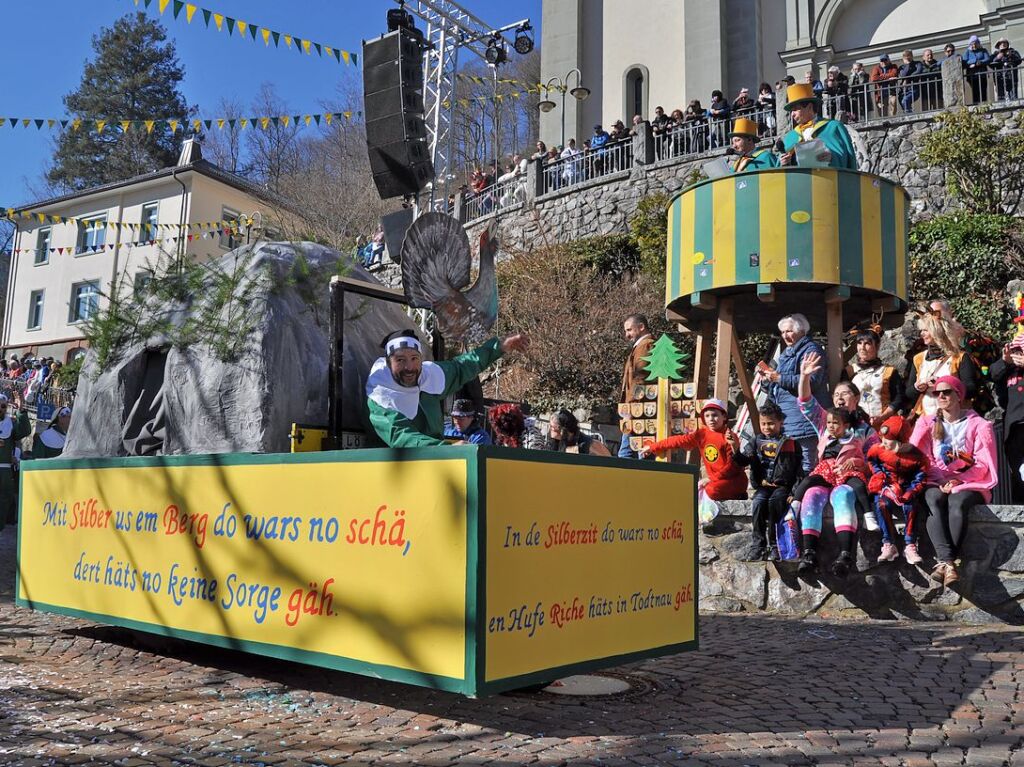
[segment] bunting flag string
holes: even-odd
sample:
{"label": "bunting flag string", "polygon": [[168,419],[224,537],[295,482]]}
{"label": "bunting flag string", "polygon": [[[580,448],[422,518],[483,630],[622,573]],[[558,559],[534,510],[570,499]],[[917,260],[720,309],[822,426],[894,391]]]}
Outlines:
{"label": "bunting flag string", "polygon": [[315,52],[318,57],[334,60],[339,64],[358,66],[358,55],[333,46],[326,45],[276,31],[245,21],[236,19],[182,0],[133,0],[135,6],[142,4],[148,9],[156,2],[158,12],[162,17],[170,7],[174,20],[181,20],[183,10],[185,23],[191,25],[198,11],[206,28],[209,29],[212,21],[216,32],[223,32],[226,28],[229,38],[237,32],[240,39],[256,42],[261,39],[268,49],[272,41],[275,48],[280,48],[282,41],[286,48],[310,56]]}
{"label": "bunting flag string", "polygon": [[[42,248],[9,248],[2,252],[9,254],[21,255],[36,254],[42,251],[50,255],[93,253],[111,250],[115,247],[131,248],[151,246],[166,243],[178,244],[182,239],[190,242],[240,234],[243,227],[247,227],[253,225],[253,218],[244,216],[232,221],[227,220],[189,224],[152,224],[107,222],[107,226],[128,232],[128,239],[87,246],[69,246]],[[9,219],[15,216],[28,218],[44,223],[55,223],[78,224],[78,219],[7,209],[6,214]],[[158,232],[179,230],[177,235],[163,236]],[[188,233],[184,231],[193,229],[197,231]]]}
{"label": "bunting flag string", "polygon": [[[566,86],[551,85],[551,86],[541,83],[532,83],[511,78],[498,78],[497,83],[501,84],[521,86],[525,87],[525,93],[534,94],[556,92],[561,92],[566,89]],[[490,85],[494,83],[494,79],[481,76],[464,73],[458,73],[457,78],[464,80],[471,81],[477,84]]]}
{"label": "bunting flag string", "polygon": [[[102,226],[119,231],[126,231],[130,233],[197,230],[218,233],[224,231],[237,232],[238,226],[251,226],[254,218],[241,216],[237,219],[178,224],[170,223],[134,223],[110,221],[104,221]],[[97,218],[85,219],[47,214],[30,210],[31,209],[0,208],[0,217],[13,221],[17,219],[27,219],[42,225],[49,224],[68,224],[74,226],[86,225],[95,229],[99,228]]]}
{"label": "bunting flag string", "polygon": [[169,128],[173,132],[191,129],[197,133],[203,129],[212,130],[237,129],[244,130],[249,128],[267,130],[270,126],[279,127],[322,125],[331,126],[335,120],[351,121],[353,116],[362,117],[362,112],[349,111],[308,114],[227,118],[228,117],[176,119],[169,118],[129,120],[118,118],[34,118],[0,117],[0,127],[23,128],[70,130],[74,132],[81,130],[95,130],[101,134],[108,130],[123,133],[134,131],[143,131],[150,133],[157,129]]}

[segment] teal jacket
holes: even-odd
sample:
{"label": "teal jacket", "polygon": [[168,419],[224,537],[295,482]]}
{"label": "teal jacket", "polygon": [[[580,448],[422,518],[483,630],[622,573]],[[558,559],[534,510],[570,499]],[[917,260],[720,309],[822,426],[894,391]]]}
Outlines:
{"label": "teal jacket", "polygon": [[774,168],[779,166],[779,159],[768,149],[758,149],[747,155],[737,158],[736,162],[730,165],[730,169],[732,173],[737,173]]}
{"label": "teal jacket", "polygon": [[[841,123],[835,120],[819,120],[812,129],[812,138],[821,139],[831,153],[830,166],[835,168],[857,170],[856,156],[852,141],[846,127]],[[783,139],[784,147],[787,152],[791,150],[799,143],[805,139],[801,133],[794,128],[787,133]]]}
{"label": "teal jacket", "polygon": [[420,393],[418,410],[414,418],[410,419],[397,410],[386,408],[368,397],[369,420],[374,430],[387,446],[395,448],[433,446],[446,444],[443,438],[444,422],[442,406],[444,400],[477,376],[501,356],[500,340],[493,338],[478,348],[449,360],[433,363],[441,369],[444,375],[444,390],[438,394]]}

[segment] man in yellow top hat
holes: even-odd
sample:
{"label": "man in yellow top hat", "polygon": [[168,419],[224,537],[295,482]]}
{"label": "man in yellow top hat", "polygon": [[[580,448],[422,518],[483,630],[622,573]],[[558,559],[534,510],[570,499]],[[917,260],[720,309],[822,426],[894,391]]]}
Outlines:
{"label": "man in yellow top hat", "polygon": [[837,120],[823,119],[820,114],[820,102],[810,83],[796,83],[787,88],[787,103],[784,109],[792,113],[794,126],[782,139],[784,152],[780,158],[781,166],[796,165],[795,146],[801,142],[819,139],[824,143],[830,155],[829,166],[836,168],[858,170],[855,152],[850,136],[845,126]]}
{"label": "man in yellow top hat", "polygon": [[733,173],[738,173],[776,167],[780,164],[777,158],[769,149],[755,149],[757,138],[757,124],[752,120],[740,117],[734,121],[732,131],[729,135],[732,149],[738,157],[730,164],[730,168]]}

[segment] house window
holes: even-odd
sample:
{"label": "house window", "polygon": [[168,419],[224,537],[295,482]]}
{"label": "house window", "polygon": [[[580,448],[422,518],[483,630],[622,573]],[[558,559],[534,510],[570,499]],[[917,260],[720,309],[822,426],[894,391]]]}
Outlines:
{"label": "house window", "polygon": [[38,329],[41,327],[43,315],[44,295],[44,290],[31,291],[29,302],[28,324],[27,326],[29,330]]}
{"label": "house window", "polygon": [[158,207],[158,203],[154,202],[143,205],[142,209],[141,222],[138,239],[140,243],[147,243],[157,239]]}
{"label": "house window", "polygon": [[34,264],[44,264],[48,262],[52,239],[52,228],[46,227],[38,230],[36,242],[36,250],[34,258]]}
{"label": "house window", "polygon": [[69,306],[69,324],[87,320],[98,310],[99,296],[99,281],[90,281],[73,284]]}
{"label": "house window", "polygon": [[105,245],[105,239],[107,220],[106,215],[88,219],[84,219],[81,223],[79,230],[78,253],[94,252]]}
{"label": "house window", "polygon": [[145,269],[136,273],[134,279],[134,291],[137,296],[142,295],[147,292],[154,276],[152,270]]}
{"label": "house window", "polygon": [[242,239],[239,233],[239,228],[238,221],[242,215],[239,212],[225,207],[222,211],[220,230],[219,243],[221,247],[230,250],[239,247],[242,243]]}

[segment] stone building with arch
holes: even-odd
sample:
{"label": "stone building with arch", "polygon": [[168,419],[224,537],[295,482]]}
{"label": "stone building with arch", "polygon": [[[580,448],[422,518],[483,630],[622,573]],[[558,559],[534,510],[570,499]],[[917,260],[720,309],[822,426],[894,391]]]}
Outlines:
{"label": "stone building with arch", "polygon": [[[584,102],[566,98],[566,136],[584,140],[598,122],[606,127],[617,118],[628,122],[635,113],[650,117],[655,106],[684,108],[689,99],[698,99],[707,108],[712,90],[721,88],[731,101],[743,86],[754,92],[761,81],[773,83],[789,73],[801,80],[809,68],[820,72],[834,63],[846,71],[859,59],[869,69],[883,52],[897,60],[901,51],[909,48],[918,55],[926,48],[935,48],[940,59],[942,45],[951,41],[962,52],[970,36],[977,34],[988,50],[999,37],[1006,37],[1015,48],[1024,48],[1024,2],[1017,0],[698,0],[643,0],[544,0],[542,24],[542,79],[563,78],[577,67],[591,95]],[[561,106],[541,116],[541,139],[554,144],[560,143]]]}

